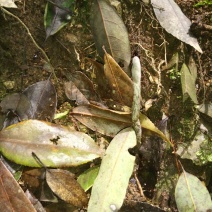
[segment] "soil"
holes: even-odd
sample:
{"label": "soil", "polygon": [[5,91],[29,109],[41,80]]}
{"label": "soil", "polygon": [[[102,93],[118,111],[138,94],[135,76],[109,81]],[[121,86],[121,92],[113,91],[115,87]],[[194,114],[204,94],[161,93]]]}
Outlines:
{"label": "soil", "polygon": [[[203,51],[203,54],[198,53],[195,49],[181,42],[168,33],[161,27],[154,14],[151,4],[136,0],[131,1],[120,1],[122,7],[118,9],[128,29],[132,52],[140,56],[142,67],[142,97],[144,102],[150,99],[154,100],[151,108],[147,111],[143,110],[150,119],[162,129],[160,120],[164,112],[169,118],[168,127],[172,140],[176,146],[190,136],[194,127],[192,123],[186,126],[182,119],[189,116],[195,123],[195,111],[191,111],[182,100],[182,95],[180,77],[175,73],[167,72],[164,61],[169,61],[174,53],[179,52],[179,67],[192,56],[198,69],[197,88],[198,103],[210,102],[212,98],[211,87],[212,66],[211,68],[212,48],[211,37],[212,33],[211,28],[205,28],[206,25],[211,27],[211,6],[194,7],[198,0],[176,0],[182,11],[193,23],[191,29]],[[44,16],[46,1],[42,0],[20,0],[16,2],[18,9],[6,9],[25,23],[36,42],[46,53],[50,59],[56,76],[52,80],[57,90],[58,104],[58,111],[61,111],[67,102],[74,104],[65,96],[64,87],[64,82],[68,81],[66,72],[73,74],[77,71],[83,71],[91,80],[93,72],[90,65],[84,57],[98,58],[89,24],[89,3],[85,1],[78,1],[70,23],[57,33],[45,40]],[[130,181],[125,202],[121,211],[178,211],[174,199],[173,185],[168,186],[168,188],[160,187],[160,183],[168,169],[171,170],[173,180],[170,184],[176,184],[178,173],[175,157],[170,150],[166,151],[162,141],[155,136],[143,135],[143,146],[137,159],[138,168],[136,172],[137,178],[133,175]],[[48,78],[50,74],[43,55],[33,43],[28,33],[18,20],[1,11],[0,16],[0,100],[8,94],[22,91],[29,85]],[[158,77],[155,71],[159,69],[163,70],[161,76],[162,91],[158,93],[158,84],[154,79]],[[145,197],[140,194],[139,183],[142,187]],[[202,176],[202,168],[196,176]],[[207,186],[211,193],[211,181]],[[149,57],[144,49],[149,50]]]}

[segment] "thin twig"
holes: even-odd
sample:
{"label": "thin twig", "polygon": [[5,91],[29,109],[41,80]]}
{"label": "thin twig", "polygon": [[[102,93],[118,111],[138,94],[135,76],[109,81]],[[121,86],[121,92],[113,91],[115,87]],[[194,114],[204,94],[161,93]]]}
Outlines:
{"label": "thin twig", "polygon": [[[22,20],[18,18],[18,17],[2,7],[1,6],[1,10],[5,13],[13,17],[18,20],[21,24],[26,30],[29,36],[36,47],[36,48],[40,50],[43,55],[48,63],[50,64],[50,60],[45,52],[37,43],[33,37],[30,31],[29,30],[29,29]],[[55,78],[57,81],[57,78],[55,74],[54,70],[52,67],[52,71]]]}

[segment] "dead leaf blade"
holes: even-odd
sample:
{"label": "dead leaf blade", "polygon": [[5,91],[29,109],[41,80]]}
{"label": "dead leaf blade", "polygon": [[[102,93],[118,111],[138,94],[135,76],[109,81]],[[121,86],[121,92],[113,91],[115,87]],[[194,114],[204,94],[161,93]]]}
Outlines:
{"label": "dead leaf blade", "polygon": [[121,68],[117,63],[111,56],[111,55],[105,52],[104,61],[105,62],[104,69],[105,75],[107,78],[110,86],[112,90],[113,95],[113,99],[121,103],[130,107],[131,107],[133,99],[133,85],[132,81],[129,77]]}
{"label": "dead leaf blade", "polygon": [[2,161],[1,159],[0,161],[0,188],[1,186],[0,193],[0,211],[7,211],[26,212],[36,212],[36,211],[30,202],[25,195],[22,189],[16,181],[12,175],[9,171],[5,166]]}
{"label": "dead leaf blade", "polygon": [[201,53],[203,53],[201,48],[200,47],[196,38],[189,34],[189,30],[191,25],[191,21],[184,15],[180,8],[174,1],[175,0],[159,0],[161,1],[155,0],[151,0],[155,14],[158,20],[161,25],[166,31],[174,36],[180,40],[190,45],[195,48],[195,49]]}
{"label": "dead leaf blade", "polygon": [[71,114],[79,121],[89,128],[100,133],[105,135],[114,137],[121,129],[128,127],[131,125],[131,118],[129,113],[119,112],[107,109],[103,109],[103,108],[92,105],[89,105],[85,106],[79,106],[73,109],[72,113]]}
{"label": "dead leaf blade", "polygon": [[48,169],[46,173],[46,177],[47,183],[53,192],[59,197],[66,202],[71,204],[77,207],[81,207],[86,206],[88,202],[87,195],[79,184],[74,178],[73,174],[65,170],[55,169]]}

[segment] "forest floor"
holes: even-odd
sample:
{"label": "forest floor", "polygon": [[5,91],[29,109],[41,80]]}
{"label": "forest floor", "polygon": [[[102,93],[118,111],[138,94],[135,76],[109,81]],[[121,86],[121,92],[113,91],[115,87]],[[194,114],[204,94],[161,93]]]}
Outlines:
{"label": "forest floor", "polygon": [[[138,53],[142,67],[142,101],[153,100],[152,106],[144,113],[158,126],[163,114],[169,117],[167,130],[176,147],[180,143],[191,138],[195,130],[197,111],[188,105],[192,103],[182,101],[182,91],[179,71],[166,69],[166,65],[175,53],[179,54],[178,66],[180,67],[192,57],[197,67],[198,76],[196,81],[197,97],[199,104],[211,102],[212,96],[211,87],[212,71],[211,62],[212,54],[211,29],[206,29],[203,25],[211,25],[211,6],[193,7],[199,0],[176,0],[182,11],[193,23],[192,32],[198,40],[204,54],[198,53],[194,48],[183,43],[165,31],[160,25],[154,14],[151,4],[138,0],[120,1],[122,6],[118,9],[128,30],[132,53]],[[52,80],[56,88],[58,101],[58,112],[65,111],[67,103],[74,105],[66,96],[64,90],[64,82],[68,81],[66,75],[67,71],[72,74],[77,71],[83,71],[92,81],[93,75],[93,70],[86,57],[95,59],[97,55],[89,23],[89,4],[84,1],[78,1],[75,13],[69,24],[53,36],[51,36],[45,41],[44,15],[46,0],[21,0],[17,2],[18,9],[7,9],[21,19],[26,25],[37,43],[47,54],[54,69],[57,81],[53,76]],[[10,93],[21,92],[27,87],[39,81],[48,79],[50,73],[45,66],[44,58],[42,54],[33,43],[30,37],[18,20],[0,11],[0,100]],[[163,152],[163,156],[156,154],[155,148],[159,148],[157,143],[161,143],[160,139],[154,136],[145,135],[143,139],[145,150],[152,152],[145,158],[142,152],[138,160],[138,169],[136,175],[131,178],[125,202],[121,211],[177,211],[174,195],[174,185],[168,185],[168,189],[160,186],[169,166],[173,173],[173,181],[169,184],[175,183],[178,175],[178,171],[174,155],[169,151]],[[196,166],[189,160],[181,161],[189,171],[204,181],[208,181],[207,188],[212,194],[212,182],[209,175],[206,180],[203,176],[206,171],[212,173],[208,166]],[[162,91],[158,92],[158,84],[156,71],[161,71],[161,79]],[[146,199],[142,196],[138,186],[137,179],[142,186]],[[52,208],[48,211],[60,211]],[[162,158],[158,165],[158,157]],[[159,207],[150,206],[155,204]]]}

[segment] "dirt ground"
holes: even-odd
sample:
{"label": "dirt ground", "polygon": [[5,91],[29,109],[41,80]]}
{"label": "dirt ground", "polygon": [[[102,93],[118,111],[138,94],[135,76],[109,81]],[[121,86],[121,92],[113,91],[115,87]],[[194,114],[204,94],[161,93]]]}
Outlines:
{"label": "dirt ground", "polygon": [[[154,123],[158,124],[164,112],[169,118],[168,127],[169,132],[174,143],[182,142],[194,128],[192,123],[186,125],[182,122],[182,118],[186,116],[193,117],[190,120],[195,122],[195,111],[190,111],[182,101],[182,95],[180,79],[176,73],[167,73],[165,70],[161,72],[161,82],[164,90],[159,94],[157,92],[158,84],[150,80],[157,76],[154,69],[159,67],[163,70],[164,65],[163,61],[169,61],[175,52],[179,52],[179,67],[193,55],[198,71],[197,86],[197,94],[199,103],[208,102],[212,100],[211,85],[211,79],[212,73],[211,60],[212,44],[211,39],[212,31],[203,27],[211,24],[211,6],[193,7],[197,0],[176,0],[184,14],[193,22],[192,29],[192,33],[196,36],[203,51],[202,55],[191,47],[181,42],[165,31],[160,25],[155,16],[151,5],[139,0],[133,0],[131,1],[121,1],[121,9],[119,11],[128,29],[132,52],[137,52],[140,56],[142,67],[142,97],[145,102],[150,99],[154,99],[153,106],[145,113]],[[96,58],[97,54],[94,43],[89,24],[89,3],[85,1],[78,1],[74,15],[70,23],[55,35],[50,37],[45,41],[45,33],[43,16],[45,9],[46,1],[42,0],[19,0],[17,3],[18,9],[7,9],[12,13],[21,19],[26,25],[37,43],[46,53],[50,59],[51,63],[54,68],[57,79],[52,79],[57,90],[58,102],[58,111],[67,102],[73,103],[65,96],[64,89],[64,82],[67,81],[66,72],[73,73],[77,71],[83,71],[91,80],[93,72],[91,67],[84,57]],[[46,67],[43,55],[35,46],[23,26],[14,18],[0,11],[0,100],[9,93],[21,92],[28,86],[39,81],[47,79],[51,74]],[[139,167],[137,173],[137,178],[142,186],[147,200],[142,197],[136,181],[136,176],[132,177],[125,202],[121,211],[177,211],[173,195],[173,188],[156,190],[161,186],[157,183],[164,177],[167,167],[173,170],[173,182],[175,182],[177,170],[174,156],[169,152],[163,153],[163,158],[159,165],[156,158],[161,156],[154,153],[162,142],[159,138],[153,137],[144,137],[145,148],[151,150],[150,161],[141,154],[138,160]],[[159,205],[161,208],[151,208],[151,205],[144,205],[151,202]],[[210,193],[212,187],[211,182],[208,185]],[[145,50],[149,51],[149,57]],[[199,172],[202,173],[202,166]]]}

